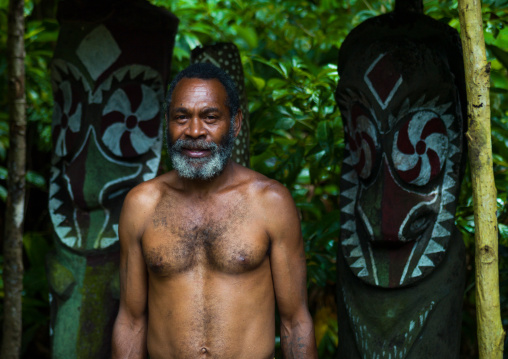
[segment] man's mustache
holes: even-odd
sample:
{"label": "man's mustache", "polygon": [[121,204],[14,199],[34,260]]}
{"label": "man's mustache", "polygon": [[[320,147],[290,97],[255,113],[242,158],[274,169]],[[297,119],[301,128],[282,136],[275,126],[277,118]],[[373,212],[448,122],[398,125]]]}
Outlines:
{"label": "man's mustache", "polygon": [[191,139],[179,139],[172,144],[172,149],[179,152],[183,149],[194,150],[211,150],[213,151],[218,149],[220,147],[216,143],[212,142],[208,142],[202,139],[193,140]]}

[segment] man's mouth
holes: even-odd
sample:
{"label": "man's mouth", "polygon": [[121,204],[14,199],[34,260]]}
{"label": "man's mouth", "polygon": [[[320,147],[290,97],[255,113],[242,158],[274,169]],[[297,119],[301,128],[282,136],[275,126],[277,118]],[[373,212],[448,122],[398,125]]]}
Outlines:
{"label": "man's mouth", "polygon": [[210,149],[196,149],[186,148],[182,148],[182,150],[181,152],[185,155],[192,158],[202,158],[210,155],[211,151]]}

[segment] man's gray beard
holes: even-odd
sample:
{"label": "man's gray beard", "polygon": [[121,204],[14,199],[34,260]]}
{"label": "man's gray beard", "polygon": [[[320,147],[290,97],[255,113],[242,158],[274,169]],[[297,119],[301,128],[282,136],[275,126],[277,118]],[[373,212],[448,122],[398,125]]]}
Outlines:
{"label": "man's gray beard", "polygon": [[[219,145],[213,142],[208,142],[202,139],[196,140],[189,139],[185,140],[180,139],[173,143],[170,142],[170,136],[168,136],[168,152],[174,168],[178,173],[179,176],[188,179],[193,179],[209,180],[221,174],[229,160],[231,156],[235,139],[233,126],[230,126],[228,133],[222,137]],[[192,158],[181,153],[182,148],[199,150],[202,149],[211,150],[211,155],[200,158]]]}

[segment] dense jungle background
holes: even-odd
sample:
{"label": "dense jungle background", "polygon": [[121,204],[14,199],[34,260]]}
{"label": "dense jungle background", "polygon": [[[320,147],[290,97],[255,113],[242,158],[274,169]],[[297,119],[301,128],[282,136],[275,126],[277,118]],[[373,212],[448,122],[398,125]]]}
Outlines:
{"label": "dense jungle background", "polygon": [[[171,0],[149,0],[155,5],[165,7],[179,17],[180,22],[172,64],[172,75],[189,64],[190,50],[197,46],[216,41],[233,41],[241,50],[249,102],[251,134],[250,145],[252,168],[281,182],[290,189],[301,213],[303,233],[306,241],[308,272],[309,305],[314,319],[320,358],[332,358],[338,343],[334,296],[336,281],[335,262],[339,223],[339,188],[340,166],[344,144],[341,117],[333,97],[338,78],[336,67],[338,49],[348,33],[363,20],[392,10],[394,1],[353,0]],[[25,270],[23,300],[23,358],[50,358],[48,291],[44,267],[45,255],[52,245],[52,229],[47,207],[51,144],[52,97],[49,68],[59,29],[55,16],[57,0],[25,0],[26,29],[26,65],[28,113],[28,154],[27,193],[24,247]],[[508,0],[483,0],[484,29],[489,59],[492,63],[491,82],[492,132],[495,177],[498,194],[498,214],[500,239],[500,285],[503,326],[508,329],[508,6]],[[464,298],[461,358],[477,358],[474,282],[474,229],[470,179],[467,171],[457,212],[456,223],[462,232],[467,249],[467,287]],[[3,222],[6,193],[6,153],[8,149],[8,129],[6,49],[8,0],[0,1],[0,228]],[[424,0],[426,14],[459,30],[457,0]],[[168,169],[167,161],[163,155],[162,168]],[[0,297],[3,297],[3,284],[0,278]],[[0,254],[0,272],[3,262]]]}

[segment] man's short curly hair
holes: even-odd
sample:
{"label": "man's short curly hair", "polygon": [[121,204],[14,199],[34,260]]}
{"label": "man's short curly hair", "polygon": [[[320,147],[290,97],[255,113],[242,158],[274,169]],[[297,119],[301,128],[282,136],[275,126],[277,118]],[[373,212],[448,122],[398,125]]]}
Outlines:
{"label": "man's short curly hair", "polygon": [[240,107],[240,102],[237,88],[231,77],[222,69],[210,63],[196,63],[189,66],[177,74],[171,83],[168,92],[166,103],[166,117],[169,118],[169,113],[172,94],[177,84],[184,78],[195,78],[207,80],[212,79],[217,79],[224,86],[227,95],[226,104],[229,110],[232,122]]}

